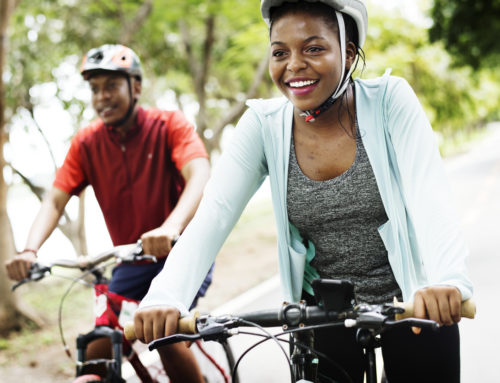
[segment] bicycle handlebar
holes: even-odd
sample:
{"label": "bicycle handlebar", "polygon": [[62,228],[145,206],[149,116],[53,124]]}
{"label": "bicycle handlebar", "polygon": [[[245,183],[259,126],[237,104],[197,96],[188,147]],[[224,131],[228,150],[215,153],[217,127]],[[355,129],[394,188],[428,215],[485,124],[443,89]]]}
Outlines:
{"label": "bicycle handlebar", "polygon": [[46,264],[36,262],[31,265],[28,277],[14,284],[10,290],[13,291],[25,283],[42,279],[46,275],[51,272],[52,267],[58,267],[79,269],[83,271],[88,271],[93,269],[100,264],[114,257],[118,262],[125,263],[132,263],[144,260],[149,260],[153,262],[158,261],[155,256],[144,254],[141,239],[137,243],[117,246],[96,255],[80,256],[75,259],[59,259]]}
{"label": "bicycle handlebar", "polygon": [[[198,334],[197,325],[197,321],[200,316],[199,312],[195,311],[191,315],[179,318],[178,323],[177,329],[178,333],[187,334]],[[127,340],[132,341],[136,340],[137,338],[135,331],[133,322],[127,322],[123,329],[124,336]]]}
{"label": "bicycle handlebar", "polygon": [[[311,325],[330,323],[343,323],[347,327],[353,327],[377,330],[387,327],[404,325],[409,326],[436,328],[440,326],[434,321],[416,318],[412,318],[413,312],[413,303],[395,302],[391,305],[359,305],[351,310],[337,312],[333,311],[326,311],[323,307],[313,306],[307,306],[303,304],[285,304],[281,309],[266,310],[246,313],[235,316],[215,316],[205,315],[200,317],[198,313],[194,315],[180,318],[178,324],[178,334],[153,341],[149,346],[152,349],[168,344],[180,341],[202,339],[209,340],[232,336],[227,330],[241,326],[245,326],[245,322],[252,322],[264,327],[274,327],[281,326],[285,329]],[[473,319],[475,315],[475,303],[471,300],[462,302],[462,317]],[[124,325],[124,335],[129,340],[136,340],[136,336],[133,323],[129,322]]]}
{"label": "bicycle handlebar", "polygon": [[[476,307],[475,303],[471,298],[462,302],[461,309],[461,317],[472,319],[474,319],[476,312]],[[413,308],[413,302],[398,302],[395,298],[394,305],[398,307],[402,307],[405,311],[399,314],[396,314],[395,319],[399,320],[411,317],[414,315]]]}

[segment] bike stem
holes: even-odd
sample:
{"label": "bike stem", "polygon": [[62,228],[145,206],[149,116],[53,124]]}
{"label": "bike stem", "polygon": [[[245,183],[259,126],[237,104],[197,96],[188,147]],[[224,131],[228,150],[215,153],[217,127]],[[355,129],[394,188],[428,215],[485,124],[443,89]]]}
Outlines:
{"label": "bike stem", "polygon": [[367,329],[359,328],[356,333],[356,339],[357,343],[361,345],[365,349],[366,363],[366,383],[377,383],[376,361],[375,352],[375,348],[380,347],[380,342],[373,332]]}
{"label": "bike stem", "polygon": [[[293,333],[291,348],[291,357],[294,367],[295,379],[298,381],[302,379],[312,382],[316,380],[318,364],[318,360],[317,355],[310,350],[314,348],[314,339],[313,330],[308,331],[301,331]],[[304,349],[301,345],[309,347],[304,350]]]}

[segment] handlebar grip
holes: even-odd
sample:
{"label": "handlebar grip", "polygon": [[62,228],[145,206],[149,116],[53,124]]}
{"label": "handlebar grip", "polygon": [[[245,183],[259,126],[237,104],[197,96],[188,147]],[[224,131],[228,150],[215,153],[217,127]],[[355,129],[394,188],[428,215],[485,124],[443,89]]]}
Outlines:
{"label": "handlebar grip", "polygon": [[137,339],[134,326],[134,322],[131,321],[126,323],[123,329],[124,336],[127,340],[132,341],[136,340]]}
{"label": "handlebar grip", "polygon": [[[476,307],[475,303],[471,298],[462,302],[461,309],[461,316],[470,319],[474,319],[476,311]],[[413,317],[414,313],[413,312],[413,302],[399,302],[395,300],[393,305],[404,308],[404,313],[396,314],[395,319],[398,320]]]}
{"label": "handlebar grip", "polygon": [[[184,317],[179,318],[178,322],[177,331],[178,333],[187,334],[195,334],[198,332],[196,326],[197,320],[200,315],[199,312],[194,312],[192,315]],[[125,325],[123,330],[124,336],[127,340],[132,341],[137,339],[133,322],[127,322]]]}
{"label": "handlebar grip", "polygon": [[192,314],[192,315],[184,317],[179,318],[178,323],[178,327],[177,329],[178,333],[189,334],[194,334],[198,333],[196,325],[197,324],[197,320],[200,315],[197,311]]}

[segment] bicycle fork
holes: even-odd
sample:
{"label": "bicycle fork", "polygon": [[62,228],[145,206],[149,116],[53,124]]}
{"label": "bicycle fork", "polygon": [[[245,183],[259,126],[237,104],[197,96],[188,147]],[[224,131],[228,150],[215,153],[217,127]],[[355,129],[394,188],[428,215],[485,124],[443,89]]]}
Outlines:
{"label": "bicycle fork", "polygon": [[110,338],[112,345],[112,352],[113,358],[111,361],[105,360],[96,360],[94,364],[102,363],[106,363],[107,369],[108,371],[106,381],[114,383],[122,383],[126,382],[121,377],[121,369],[122,347],[123,336],[121,331],[112,329],[108,327],[103,326],[97,327],[89,333],[80,335],[77,338],[77,362],[76,377],[81,376],[84,372],[84,367],[86,363],[86,349],[89,343],[97,339],[105,337]]}
{"label": "bicycle fork", "polygon": [[356,333],[356,339],[357,343],[361,345],[365,351],[366,365],[366,383],[376,383],[377,381],[376,363],[375,348],[380,347],[379,341],[375,335],[369,330],[365,329],[358,329]]}
{"label": "bicycle fork", "polygon": [[318,357],[311,351],[314,346],[314,334],[312,330],[307,331],[301,331],[293,333],[292,341],[290,346],[291,352],[291,360],[295,377],[294,381],[292,376],[292,382],[303,383],[316,383],[318,363]]}

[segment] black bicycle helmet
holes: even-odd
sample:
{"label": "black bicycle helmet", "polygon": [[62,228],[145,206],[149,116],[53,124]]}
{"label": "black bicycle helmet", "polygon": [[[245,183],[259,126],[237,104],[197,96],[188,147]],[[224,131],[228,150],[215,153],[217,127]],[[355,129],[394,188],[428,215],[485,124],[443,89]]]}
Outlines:
{"label": "black bicycle helmet", "polygon": [[117,72],[121,72],[141,80],[142,78],[142,72],[139,58],[132,49],[122,45],[108,44],[89,50],[83,59],[80,71],[85,80],[88,80],[92,73],[104,71]]}

